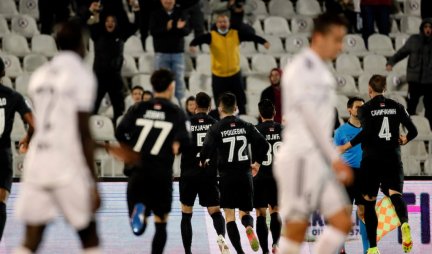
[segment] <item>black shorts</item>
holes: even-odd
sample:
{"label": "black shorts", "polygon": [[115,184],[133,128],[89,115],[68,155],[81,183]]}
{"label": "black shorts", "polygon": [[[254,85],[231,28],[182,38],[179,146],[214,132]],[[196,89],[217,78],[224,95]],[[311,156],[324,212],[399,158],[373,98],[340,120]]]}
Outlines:
{"label": "black shorts", "polygon": [[267,208],[269,204],[273,209],[278,204],[277,202],[278,198],[277,191],[277,187],[275,179],[272,177],[254,177],[253,181],[254,185],[254,197],[253,201],[255,209],[256,208]]}
{"label": "black shorts", "polygon": [[244,174],[232,174],[221,176],[219,181],[220,189],[220,207],[233,209],[237,208],[242,211],[252,211],[253,207],[253,182],[252,175],[246,173]]}
{"label": "black shorts", "polygon": [[195,176],[193,177],[181,177],[179,182],[180,198],[181,203],[187,206],[193,206],[197,195],[199,196],[199,204],[204,207],[220,206],[219,189],[216,177],[209,177]]}
{"label": "black shorts", "polygon": [[362,202],[363,198],[361,194],[361,190],[362,176],[360,168],[353,168],[354,180],[352,185],[346,187],[346,190],[350,200],[350,204],[353,204],[353,202],[357,205],[362,204]]}
{"label": "black shorts", "polygon": [[142,203],[146,206],[146,215],[148,216],[152,211],[155,216],[162,217],[171,211],[172,197],[172,176],[162,175],[146,174],[139,171],[140,170],[134,170],[128,180],[127,193],[127,199],[129,214],[130,216],[132,214],[135,204]]}
{"label": "black shorts", "polygon": [[0,149],[0,188],[6,189],[10,194],[12,183],[13,169],[12,156],[12,152],[10,148],[8,149]]}
{"label": "black shorts", "polygon": [[404,178],[403,167],[400,155],[395,154],[393,155],[388,155],[377,158],[378,157],[363,157],[361,164],[362,175],[361,180],[361,192],[363,195],[367,195],[371,197],[376,197],[380,188],[385,195],[389,196],[389,189],[402,193],[403,189]]}

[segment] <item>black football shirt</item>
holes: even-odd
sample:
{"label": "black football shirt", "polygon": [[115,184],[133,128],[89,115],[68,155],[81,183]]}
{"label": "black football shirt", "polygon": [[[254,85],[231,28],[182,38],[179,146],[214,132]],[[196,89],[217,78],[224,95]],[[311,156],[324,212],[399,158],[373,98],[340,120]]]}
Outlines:
{"label": "black football shirt", "polygon": [[262,134],[270,145],[270,147],[267,153],[266,161],[263,161],[259,171],[256,177],[273,177],[273,172],[272,170],[274,155],[278,150],[282,143],[282,139],[281,135],[282,131],[282,127],[279,123],[272,121],[268,121],[258,124],[256,127],[261,134]]}

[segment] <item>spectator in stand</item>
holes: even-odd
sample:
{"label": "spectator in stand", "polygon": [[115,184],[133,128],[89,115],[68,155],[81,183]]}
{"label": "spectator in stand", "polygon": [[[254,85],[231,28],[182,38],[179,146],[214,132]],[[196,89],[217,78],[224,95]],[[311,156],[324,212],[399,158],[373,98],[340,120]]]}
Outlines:
{"label": "spectator in stand", "polygon": [[201,7],[202,7],[200,0],[178,0],[177,2],[185,17],[186,17],[186,21],[190,23],[190,27],[194,32],[194,36],[197,37],[203,34],[204,34],[204,15]]}
{"label": "spectator in stand", "polygon": [[145,50],[146,48],[145,42],[149,33],[150,27],[150,19],[152,12],[160,8],[160,0],[137,0],[139,1],[140,11],[140,32],[142,45]]}
{"label": "spectator in stand", "polygon": [[194,39],[190,44],[192,52],[196,51],[196,46],[203,44],[209,44],[210,46],[212,78],[212,88],[216,104],[220,95],[229,92],[234,93],[237,99],[237,104],[240,114],[246,114],[245,106],[246,102],[243,80],[240,69],[240,51],[239,46],[242,41],[253,41],[256,43],[263,44],[266,49],[270,48],[270,43],[263,38],[250,33],[241,33],[234,29],[230,28],[230,22],[228,16],[223,14],[219,14],[216,20],[216,29],[208,33]]}
{"label": "spectator in stand", "polygon": [[254,14],[255,6],[253,0],[211,0],[211,7],[212,11],[216,16],[220,14],[224,14],[231,18],[230,19],[231,27],[239,31],[246,33],[256,33],[252,27],[252,26],[256,19],[256,15]]}
{"label": "spectator in stand", "polygon": [[282,123],[281,101],[281,88],[280,84],[282,75],[282,70],[279,68],[273,68],[270,73],[269,78],[270,82],[270,86],[268,88],[264,89],[261,95],[260,101],[267,99],[271,101],[275,107],[276,113],[274,117],[274,121],[280,123]]}
{"label": "spectator in stand", "polygon": [[327,12],[329,12],[337,14],[343,14],[349,22],[348,32],[351,33],[356,33],[357,31],[357,14],[355,10],[354,0],[325,0],[325,5]]}
{"label": "spectator in stand", "polygon": [[[98,82],[98,90],[93,114],[97,114],[102,100],[107,92],[113,106],[114,115],[113,122],[116,123],[116,119],[123,114],[125,108],[123,92],[124,85],[121,75],[121,71],[123,63],[123,58],[124,44],[127,39],[137,31],[139,19],[137,13],[135,13],[135,24],[128,24],[123,27],[119,27],[115,16],[108,14],[100,15],[101,7],[99,2],[93,2],[89,8],[93,14],[89,21],[91,36],[94,42],[95,59],[93,68]],[[104,15],[103,22],[99,22]]]}
{"label": "spectator in stand", "polygon": [[133,86],[131,90],[131,97],[134,103],[137,103],[143,101],[143,99],[144,89],[140,86]]}
{"label": "spectator in stand", "polygon": [[407,81],[409,85],[408,90],[408,101],[407,110],[410,115],[415,115],[418,102],[421,96],[424,96],[423,101],[425,109],[425,116],[429,121],[429,122],[432,127],[432,63],[432,18],[428,18],[423,20],[420,27],[420,33],[410,36],[402,48],[401,48],[391,57],[389,59],[387,63],[387,70],[391,71],[394,65],[408,56],[407,73]]}
{"label": "spectator in stand", "polygon": [[190,117],[195,114],[195,111],[197,107],[196,100],[194,96],[190,96],[186,101],[185,106],[186,112],[189,117]]}
{"label": "spectator in stand", "polygon": [[428,0],[421,0],[421,7],[420,5],[421,11],[421,15],[422,19],[431,18],[432,18],[432,1]]}
{"label": "spectator in stand", "polygon": [[52,34],[54,25],[63,22],[67,21],[70,15],[69,8],[70,0],[54,0],[56,1],[48,0],[38,0],[38,6],[40,15],[41,33],[44,34]]}
{"label": "spectator in stand", "polygon": [[175,96],[180,104],[185,93],[184,74],[185,70],[184,47],[184,38],[189,32],[185,17],[182,15],[181,10],[175,6],[175,0],[161,0],[162,7],[152,13],[150,20],[150,30],[153,38],[153,42],[155,53],[155,70],[163,68],[172,71],[175,75]]}
{"label": "spectator in stand", "polygon": [[390,19],[390,14],[391,10],[392,0],[361,0],[360,6],[361,8],[361,14],[363,22],[363,28],[362,32],[363,36],[366,46],[368,46],[367,44],[369,36],[375,32],[375,23],[376,23],[378,30],[380,34],[388,35],[390,31],[391,26]]}
{"label": "spectator in stand", "polygon": [[153,98],[154,97],[152,92],[147,90],[145,90],[143,94],[143,101],[146,102],[152,100]]}

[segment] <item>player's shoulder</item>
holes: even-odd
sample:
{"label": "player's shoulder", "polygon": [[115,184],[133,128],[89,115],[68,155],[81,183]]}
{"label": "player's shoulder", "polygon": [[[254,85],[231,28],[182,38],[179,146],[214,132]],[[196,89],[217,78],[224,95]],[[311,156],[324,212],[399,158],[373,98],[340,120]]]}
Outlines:
{"label": "player's shoulder", "polygon": [[13,96],[18,93],[13,89],[9,87],[5,86],[1,84],[0,85],[0,96],[5,96],[10,97],[8,96]]}
{"label": "player's shoulder", "polygon": [[199,114],[195,114],[190,117],[190,122],[193,124],[213,124],[217,122],[218,121],[209,115],[204,113],[197,113]]}

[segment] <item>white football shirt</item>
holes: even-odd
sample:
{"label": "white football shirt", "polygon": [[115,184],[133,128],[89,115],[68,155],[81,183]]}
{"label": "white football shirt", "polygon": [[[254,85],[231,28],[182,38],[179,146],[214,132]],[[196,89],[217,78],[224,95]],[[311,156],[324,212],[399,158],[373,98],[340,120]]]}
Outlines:
{"label": "white football shirt", "polygon": [[92,112],[96,93],[96,80],[93,74],[85,66],[81,58],[75,53],[66,51],[61,53],[35,71],[30,80],[28,93],[34,105],[35,131],[24,164],[23,181],[29,182],[48,187],[58,186],[72,181],[76,175],[88,170],[83,152],[78,124],[78,112]]}
{"label": "white football shirt", "polygon": [[335,121],[336,99],[335,88],[336,90],[336,81],[323,60],[313,51],[309,47],[294,57],[293,61],[286,66],[282,78],[282,102],[283,106],[282,110],[285,126],[283,134],[283,144],[280,149],[281,156],[292,155],[298,155],[303,156],[312,151],[319,151],[327,163],[334,160],[339,156],[331,141]]}

